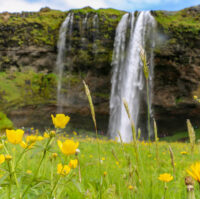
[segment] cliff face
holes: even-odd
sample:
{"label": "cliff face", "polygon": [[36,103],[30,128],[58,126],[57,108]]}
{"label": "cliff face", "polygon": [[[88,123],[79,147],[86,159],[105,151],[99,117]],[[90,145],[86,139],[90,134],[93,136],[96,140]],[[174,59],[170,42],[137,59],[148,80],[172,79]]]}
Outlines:
{"label": "cliff face", "polygon": [[[57,44],[59,29],[61,24],[69,12],[65,12],[43,9],[42,11],[34,13],[28,13],[16,14],[4,13],[0,14],[0,100],[1,98],[0,108],[10,116],[18,126],[25,125],[33,125],[39,123],[38,119],[33,115],[48,114],[56,111],[56,77],[54,73],[56,69]],[[155,53],[154,86],[153,101],[154,112],[161,134],[167,134],[184,126],[186,118],[191,118],[195,123],[199,119],[198,112],[200,108],[193,100],[193,95],[200,95],[200,89],[199,85],[200,75],[200,11],[199,7],[193,7],[177,12],[172,12],[156,11],[152,12],[158,23],[158,32]],[[66,54],[66,60],[63,82],[64,87],[63,92],[67,94],[64,111],[72,114],[77,119],[77,115],[85,117],[84,123],[87,125],[89,112],[88,103],[83,90],[82,79],[85,79],[89,86],[93,95],[99,124],[106,131],[108,119],[112,53],[116,27],[124,12],[111,9],[106,9],[94,10],[90,8],[69,11],[74,13],[74,19],[72,29],[72,34],[70,39],[71,49]],[[23,116],[26,120],[18,120]],[[74,123],[78,122],[74,118]]]}
{"label": "cliff face", "polygon": [[[4,13],[0,14],[0,82],[5,82],[5,84],[0,84],[0,96],[1,100],[0,107],[14,122],[18,126],[28,126],[37,124],[40,126],[50,123],[50,113],[56,112],[56,89],[57,87],[55,74],[56,70],[57,44],[59,33],[59,28],[69,12],[62,12],[47,9],[40,12],[16,14]],[[72,118],[72,122],[75,121],[76,127],[78,122],[72,117],[81,119],[80,115],[84,116],[85,120],[85,127],[80,124],[80,128],[92,128],[90,122],[88,102],[85,95],[82,82],[83,78],[88,83],[94,98],[94,102],[96,107],[98,122],[106,132],[108,118],[110,86],[110,77],[112,53],[116,27],[124,12],[111,9],[105,9],[95,10],[88,7],[83,9],[69,11],[74,13],[72,29],[70,38],[66,36],[66,43],[71,45],[70,51],[66,51],[66,58],[65,71],[63,75],[63,92],[68,96],[65,101],[64,107],[64,111],[71,114]],[[36,115],[40,117],[46,115],[49,119],[41,121]]]}
{"label": "cliff face", "polygon": [[199,21],[200,17],[200,5],[177,12],[164,12],[158,11],[153,13],[158,23],[158,37],[157,46],[155,50],[154,86],[154,98],[153,102],[155,115],[156,120],[157,120],[162,134],[168,134],[174,131],[186,128],[186,119],[191,119],[195,126],[199,126],[199,121],[200,117],[199,113],[200,109],[199,105],[193,99],[194,95],[200,96],[200,55],[200,25]]}

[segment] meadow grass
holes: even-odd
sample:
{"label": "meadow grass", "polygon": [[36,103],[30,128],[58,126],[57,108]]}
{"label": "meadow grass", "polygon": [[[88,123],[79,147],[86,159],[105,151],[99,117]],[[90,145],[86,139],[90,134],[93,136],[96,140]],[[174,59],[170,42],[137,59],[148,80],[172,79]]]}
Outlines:
{"label": "meadow grass", "polygon": [[[78,156],[74,155],[68,156],[63,155],[57,146],[56,139],[64,140],[68,137],[58,134],[52,145],[48,150],[37,176],[32,183],[24,198],[51,198],[52,187],[56,182],[59,177],[57,173],[57,164],[61,162],[67,164],[70,159],[74,159],[78,157],[80,166],[70,171],[69,175],[60,178],[54,197],[57,198],[68,198],[72,199],[79,198],[100,198],[99,185],[101,185],[101,198],[125,198],[129,199],[136,198],[153,199],[162,198],[164,193],[164,183],[158,179],[159,175],[163,173],[169,173],[173,175],[173,169],[170,158],[169,145],[173,151],[175,169],[172,182],[167,183],[168,189],[166,193],[166,198],[175,199],[180,199],[187,198],[186,188],[184,184],[184,178],[188,175],[186,171],[192,163],[199,161],[200,146],[195,145],[194,151],[191,155],[191,144],[174,142],[172,143],[162,142],[158,142],[158,154],[156,154],[156,144],[152,142],[137,141],[139,153],[140,164],[138,168],[134,154],[133,143],[126,144],[105,139],[85,138],[81,138],[81,136],[74,136],[72,139],[79,142],[79,146],[80,152]],[[16,174],[19,185],[18,189],[14,181],[10,181],[8,169],[6,161],[0,165],[1,167],[0,190],[1,198],[8,198],[7,193],[8,184],[11,183],[11,194],[10,198],[18,198],[30,182],[38,165],[40,159],[47,139],[45,139],[36,143],[34,148],[31,149],[26,153],[18,164],[16,170]],[[18,145],[7,143],[7,148],[15,163],[20,154],[24,149]],[[196,182],[195,193],[197,199],[200,198],[198,185]],[[100,145],[101,173],[99,173],[99,157],[98,144]],[[52,159],[52,153],[56,153],[59,155],[56,158]],[[0,153],[5,154],[3,147]],[[159,156],[159,161],[157,161],[156,156]],[[180,152],[188,152],[183,154]],[[81,174],[81,183],[80,181]]]}

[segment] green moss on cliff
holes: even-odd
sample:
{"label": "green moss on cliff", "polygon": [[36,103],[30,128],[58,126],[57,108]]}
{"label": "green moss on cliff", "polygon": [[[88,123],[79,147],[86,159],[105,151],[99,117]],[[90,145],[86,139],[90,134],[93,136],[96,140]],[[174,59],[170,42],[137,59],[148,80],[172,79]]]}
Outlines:
{"label": "green moss on cliff", "polygon": [[[34,45],[41,46],[45,45],[56,46],[58,38],[59,29],[61,24],[64,20],[68,12],[64,12],[55,10],[48,10],[44,12],[33,12],[11,13],[0,13],[0,45],[7,47],[7,46],[11,47],[27,45]],[[87,19],[92,22],[94,15],[98,14],[101,24],[101,31],[105,39],[109,39],[109,35],[115,28],[121,17],[125,12],[112,9],[101,9],[97,10],[87,7],[88,8],[70,10],[69,12],[73,12],[75,20],[79,20],[80,26],[82,23],[82,21],[87,13],[90,13],[90,19]],[[104,34],[104,28],[108,32]]]}
{"label": "green moss on cliff", "polygon": [[164,29],[166,33],[172,32],[181,38],[183,37],[182,33],[192,33],[194,37],[194,35],[198,36],[200,31],[200,22],[199,24],[200,16],[200,12],[196,12],[194,11],[190,8],[175,12],[157,11],[153,12],[155,13],[155,17],[157,21]]}
{"label": "green moss on cliff", "polygon": [[[47,12],[39,12],[16,14],[9,14],[9,16],[7,20],[4,19],[4,14],[0,14],[0,25],[2,26],[2,30],[0,34],[0,45],[4,40],[4,34],[3,36],[4,30],[5,30],[10,37],[6,38],[8,43],[12,43],[14,45],[18,45],[20,46],[24,44],[31,45],[31,44],[44,45],[48,45],[55,46],[57,41],[58,36],[59,28],[64,19],[68,12],[64,12],[55,10],[51,10]],[[15,34],[12,33],[15,32]]]}
{"label": "green moss on cliff", "polygon": [[36,73],[30,70],[31,71],[19,72],[1,72],[0,75],[0,99],[1,103],[0,105],[0,109],[5,110],[13,106],[16,107],[21,107],[19,106],[38,104],[53,103],[55,100],[56,85],[57,85],[56,81],[56,77],[54,74],[50,74]]}
{"label": "green moss on cliff", "polygon": [[91,13],[101,14],[104,15],[104,14],[107,15],[117,15],[115,16],[119,15],[119,16],[124,14],[127,12],[123,11],[110,8],[106,9],[99,9],[97,10],[90,7],[86,7],[81,9],[76,9],[70,10],[74,13],[77,14],[77,13],[81,14],[85,14],[84,15],[90,12]]}

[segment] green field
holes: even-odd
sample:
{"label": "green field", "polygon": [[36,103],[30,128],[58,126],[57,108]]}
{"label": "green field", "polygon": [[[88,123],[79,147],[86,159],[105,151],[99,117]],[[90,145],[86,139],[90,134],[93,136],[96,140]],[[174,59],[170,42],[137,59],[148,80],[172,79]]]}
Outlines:
{"label": "green field", "polygon": [[[0,154],[4,154],[8,153],[12,156],[12,160],[3,162],[0,166],[1,167],[0,190],[1,198],[61,198],[79,199],[86,198],[122,198],[131,199],[136,198],[145,199],[150,198],[155,199],[164,197],[164,183],[158,179],[159,175],[163,173],[169,173],[173,176],[173,180],[167,183],[166,199],[180,199],[187,198],[186,187],[184,183],[184,178],[188,175],[186,171],[192,163],[199,161],[200,147],[196,144],[193,154],[191,151],[191,145],[187,143],[167,142],[150,143],[142,141],[137,141],[138,157],[135,152],[134,143],[125,144],[120,142],[103,139],[100,140],[88,137],[82,138],[81,135],[74,135],[72,139],[79,142],[79,147],[80,153],[77,155],[63,155],[57,144],[57,139],[62,140],[69,139],[67,135],[57,134],[55,138],[45,138],[41,141],[37,141],[32,148],[25,152],[20,161],[15,165],[20,155],[24,150],[20,145],[7,142],[3,136],[0,141],[4,143],[8,151],[1,145],[1,150]],[[71,159],[78,159],[79,163],[77,168],[71,170],[69,174],[65,176],[60,176],[57,172],[57,164],[62,163],[67,165]],[[174,169],[172,165],[169,150],[170,145],[174,156]],[[195,190],[196,198],[200,198],[198,185],[196,182]],[[45,156],[37,173],[38,166],[46,149]],[[15,172],[9,172],[9,164],[14,167]],[[47,148],[45,147],[49,139],[53,141]],[[59,155],[52,160],[52,153],[56,153]],[[182,155],[181,152],[188,152]],[[19,183],[17,188],[16,181]],[[30,187],[25,191],[29,184]],[[26,194],[22,197],[24,191]]]}

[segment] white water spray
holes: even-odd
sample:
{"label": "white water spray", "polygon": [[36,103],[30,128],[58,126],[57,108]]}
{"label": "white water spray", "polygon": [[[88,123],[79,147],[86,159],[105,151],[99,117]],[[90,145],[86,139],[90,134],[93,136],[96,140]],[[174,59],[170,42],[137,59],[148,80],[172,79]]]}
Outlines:
{"label": "white water spray", "polygon": [[[124,142],[128,142],[132,140],[132,134],[130,122],[127,116],[123,103],[123,97],[128,103],[129,107],[132,119],[133,119],[136,129],[139,128],[138,124],[140,112],[140,103],[142,94],[145,88],[145,80],[143,72],[143,65],[141,61],[140,54],[141,46],[143,49],[147,49],[146,42],[152,35],[154,29],[155,31],[155,20],[147,10],[146,12],[140,12],[138,16],[135,16],[135,13],[129,14],[125,14],[118,25],[115,38],[112,64],[113,70],[112,79],[111,81],[112,85],[110,101],[110,112],[109,129],[109,133],[112,139],[118,136],[118,131],[119,131]],[[153,52],[152,48],[153,42],[150,42],[151,49],[150,56],[150,80],[152,79],[153,57]],[[128,37],[129,29],[130,30],[129,39]],[[150,85],[150,93],[152,87]]]}
{"label": "white water spray", "polygon": [[[66,37],[67,31],[69,35],[71,38],[72,31],[73,19],[73,15],[71,12],[66,18],[64,22],[63,22],[59,31],[59,39],[57,44],[58,52],[56,64],[57,68],[58,77],[57,94],[57,112],[62,112],[63,101],[63,97],[61,89],[62,89],[62,79],[64,67],[65,58],[66,48]],[[71,43],[69,41],[68,50],[70,50]]]}

